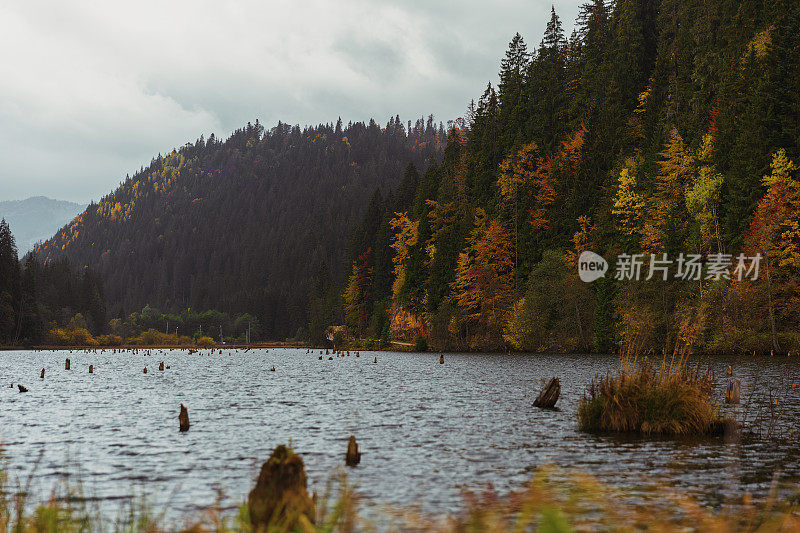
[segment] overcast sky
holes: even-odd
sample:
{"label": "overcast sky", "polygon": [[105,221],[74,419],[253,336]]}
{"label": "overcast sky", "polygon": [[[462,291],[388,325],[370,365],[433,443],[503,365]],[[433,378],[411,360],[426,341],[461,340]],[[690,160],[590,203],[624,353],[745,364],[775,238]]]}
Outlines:
{"label": "overcast sky", "polygon": [[[380,124],[398,113],[404,121],[431,113],[444,122],[462,115],[470,99],[478,97],[488,81],[495,82],[500,61],[514,32],[520,31],[531,49],[538,45],[549,17],[551,2],[542,0],[415,0],[403,1],[135,0],[1,0],[0,5],[0,201],[38,195],[83,202],[99,199],[155,155],[212,133],[222,137],[256,117],[268,128],[279,120],[301,125],[375,118]],[[554,3],[568,33],[578,10],[578,1]]]}

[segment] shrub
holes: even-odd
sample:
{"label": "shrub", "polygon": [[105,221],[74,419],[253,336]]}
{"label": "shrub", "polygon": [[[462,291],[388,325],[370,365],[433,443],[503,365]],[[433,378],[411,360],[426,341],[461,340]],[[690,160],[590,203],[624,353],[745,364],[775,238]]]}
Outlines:
{"label": "shrub", "polygon": [[106,335],[101,335],[96,337],[96,339],[101,346],[119,346],[123,344],[124,340],[123,338],[117,335],[111,334]]}
{"label": "shrub", "polygon": [[72,330],[65,330],[62,328],[54,328],[47,332],[46,339],[47,343],[56,346],[99,346],[98,341],[93,337],[89,331],[84,328],[79,328]]}
{"label": "shrub", "polygon": [[210,347],[215,346],[215,342],[214,341],[211,337],[205,336],[201,336],[196,340],[196,344],[197,346],[206,347]]}

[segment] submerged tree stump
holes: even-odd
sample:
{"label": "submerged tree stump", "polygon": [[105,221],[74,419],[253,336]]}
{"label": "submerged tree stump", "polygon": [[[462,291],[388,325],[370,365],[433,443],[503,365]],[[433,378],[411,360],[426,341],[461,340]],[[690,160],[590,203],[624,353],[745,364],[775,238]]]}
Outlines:
{"label": "submerged tree stump", "polygon": [[159,371],[163,371],[164,369],[164,363],[162,360],[159,365]]}
{"label": "submerged tree stump", "polygon": [[727,390],[726,391],[725,402],[731,404],[736,404],[740,403],[740,399],[741,387],[739,379],[728,380]]}
{"label": "submerged tree stump", "polygon": [[44,367],[41,371],[40,379],[44,379],[45,375],[45,371]]}
{"label": "submerged tree stump", "polygon": [[349,438],[346,456],[346,465],[352,467],[358,465],[360,462],[361,454],[358,450],[358,445],[354,436],[352,434]]}
{"label": "submerged tree stump", "polygon": [[442,353],[440,356],[439,364],[444,364],[444,357]]}
{"label": "submerged tree stump", "polygon": [[17,385],[20,393],[24,393],[28,392],[28,390],[27,388],[20,384]]}
{"label": "submerged tree stump", "polygon": [[535,407],[546,408],[553,408],[558,400],[560,393],[560,383],[558,378],[555,377],[550,380],[534,402],[533,404]]}
{"label": "submerged tree stump", "polygon": [[190,425],[187,408],[181,403],[180,407],[179,420],[179,431],[182,432],[189,431]]}
{"label": "submerged tree stump", "polygon": [[256,485],[249,494],[247,503],[251,522],[255,531],[267,531],[276,528],[287,531],[294,530],[304,516],[309,522],[314,523],[315,509],[313,501],[307,492],[306,475],[302,458],[284,445],[278,445],[268,460],[262,465]]}
{"label": "submerged tree stump", "polygon": [[89,369],[88,371],[89,373],[93,373],[93,365],[89,365]]}
{"label": "submerged tree stump", "polygon": [[70,370],[70,360],[68,357],[65,362],[65,370]]}

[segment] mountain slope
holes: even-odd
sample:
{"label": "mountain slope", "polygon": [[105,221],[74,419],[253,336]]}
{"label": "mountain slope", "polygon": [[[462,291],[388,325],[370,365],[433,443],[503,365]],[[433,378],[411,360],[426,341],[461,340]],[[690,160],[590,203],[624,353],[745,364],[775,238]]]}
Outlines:
{"label": "mountain slope", "polygon": [[33,248],[36,243],[52,236],[55,232],[85,209],[86,205],[65,201],[52,199],[42,196],[36,196],[24,200],[8,201],[0,201],[0,218],[5,218],[12,232],[15,236],[20,255],[23,255]]}
{"label": "mountain slope", "polygon": [[132,312],[148,304],[171,312],[189,308],[255,313],[262,322],[265,338],[280,338],[292,335],[305,323],[310,279],[324,261],[334,278],[342,279],[350,233],[376,189],[394,190],[410,163],[423,168],[438,155],[443,134],[431,121],[418,121],[408,134],[398,119],[392,119],[384,129],[375,124],[327,125],[304,129],[281,124],[266,132],[257,122],[235,132],[227,141],[201,139],[154,161],[97,204],[92,204],[78,217],[35,251],[44,262],[65,256],[76,265],[89,265],[103,277],[109,316]]}
{"label": "mountain slope", "polygon": [[[440,166],[430,168],[403,202],[386,203],[365,216],[351,259],[351,277],[333,293],[344,294],[343,310],[350,330],[367,337],[425,338],[433,347],[459,350],[468,348],[582,353],[588,350],[685,354],[693,351],[777,353],[800,350],[800,42],[800,2],[743,0],[622,0],[615,2],[594,0],[582,6],[575,32],[568,38],[554,9],[538,48],[530,51],[519,33],[513,37],[500,64],[499,86],[488,87],[450,137]],[[609,273],[591,284],[578,279],[578,257],[584,250],[599,253],[609,261]],[[703,270],[689,274],[682,260],[701,257]],[[636,269],[624,269],[641,253],[641,279]],[[742,276],[747,267],[756,273],[761,260],[761,275]]]}

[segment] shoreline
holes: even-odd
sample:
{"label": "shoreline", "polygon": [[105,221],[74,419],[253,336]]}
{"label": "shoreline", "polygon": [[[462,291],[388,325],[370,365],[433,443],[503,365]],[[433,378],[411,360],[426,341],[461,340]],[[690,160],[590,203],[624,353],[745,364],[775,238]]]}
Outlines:
{"label": "shoreline", "polygon": [[[176,350],[194,350],[229,349],[242,350],[273,349],[277,348],[292,349],[326,350],[333,354],[344,351],[406,353],[455,354],[492,354],[500,356],[575,355],[601,355],[619,357],[620,353],[589,351],[554,351],[550,352],[528,351],[501,351],[493,349],[432,349],[422,352],[415,351],[411,343],[391,341],[391,346],[383,348],[366,348],[360,345],[346,345],[339,350],[317,346],[311,346],[306,342],[290,342],[268,341],[259,343],[243,344],[217,344],[209,346],[185,345],[137,345],[133,344],[92,346],[88,345],[45,345],[23,346],[0,346],[0,352],[9,351],[81,351],[114,350],[122,351],[163,349]],[[766,357],[781,359],[800,357],[800,352],[793,354],[791,352],[776,354],[766,351],[744,352],[721,352],[693,352],[692,357]],[[653,358],[672,357],[668,354],[646,353],[646,357]]]}

